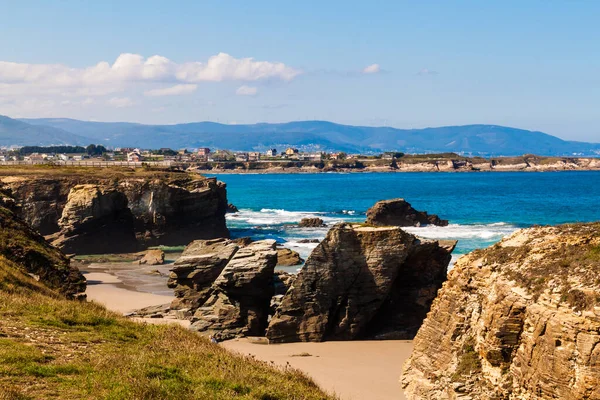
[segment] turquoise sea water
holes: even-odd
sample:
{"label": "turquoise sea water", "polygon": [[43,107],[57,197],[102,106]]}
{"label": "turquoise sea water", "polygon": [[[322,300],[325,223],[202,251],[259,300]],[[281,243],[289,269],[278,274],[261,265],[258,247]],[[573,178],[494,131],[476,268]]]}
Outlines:
{"label": "turquoise sea water", "polygon": [[476,248],[486,247],[521,227],[583,221],[583,222],[600,220],[600,172],[592,171],[569,172],[407,173],[346,173],[300,174],[231,174],[213,175],[227,184],[229,201],[240,209],[240,213],[228,215],[228,225],[234,237],[251,236],[256,239],[273,238],[307,256],[315,244],[297,243],[301,238],[324,238],[327,229],[298,228],[296,224],[302,217],[319,216],[329,224],[339,221],[364,221],[366,210],[379,200],[403,197],[419,210],[424,210],[449,220],[449,227],[423,227],[406,229],[422,237],[460,240],[455,254],[460,255]]}

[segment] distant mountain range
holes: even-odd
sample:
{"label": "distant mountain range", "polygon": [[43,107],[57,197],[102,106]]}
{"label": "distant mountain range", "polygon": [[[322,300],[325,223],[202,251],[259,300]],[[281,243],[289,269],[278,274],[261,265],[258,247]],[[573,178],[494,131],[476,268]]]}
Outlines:
{"label": "distant mountain range", "polygon": [[210,122],[203,122],[169,125],[147,125],[132,123],[117,123],[82,121],[70,119],[25,119],[17,120],[0,116],[0,146],[21,145],[54,145],[61,144],[84,145],[92,143],[115,147],[170,148],[174,149],[203,147],[228,149],[241,151],[256,150],[260,151],[273,147],[282,150],[289,145],[306,150],[314,150],[377,153],[384,151],[399,151],[410,153],[454,152],[463,154],[488,156],[534,154],[550,156],[585,155],[600,155],[600,143],[591,143],[567,141],[544,133],[494,125],[472,125],[417,129],[399,129],[387,127],[370,127],[343,125],[325,121],[303,121],[284,123],[264,123],[245,125],[229,125]]}

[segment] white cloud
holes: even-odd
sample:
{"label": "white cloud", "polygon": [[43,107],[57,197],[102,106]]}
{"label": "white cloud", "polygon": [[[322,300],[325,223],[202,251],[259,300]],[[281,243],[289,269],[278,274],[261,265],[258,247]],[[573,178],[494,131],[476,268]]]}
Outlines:
{"label": "white cloud", "polygon": [[362,72],[362,73],[367,74],[373,74],[378,73],[382,70],[381,69],[379,64],[371,64],[363,69]]}
{"label": "white cloud", "polygon": [[258,92],[258,91],[257,87],[253,87],[245,85],[243,85],[236,90],[236,95],[243,96],[255,96]]}
{"label": "white cloud", "polygon": [[77,68],[62,64],[32,64],[0,61],[0,96],[4,99],[0,108],[0,112],[14,116],[33,116],[60,115],[66,111],[76,113],[76,108],[86,106],[88,114],[91,109],[101,110],[105,107],[122,108],[140,104],[140,100],[136,100],[141,93],[147,96],[170,96],[181,95],[196,91],[200,82],[216,82],[229,81],[238,82],[238,86],[248,84],[250,89],[244,89],[246,95],[257,94],[251,82],[275,80],[290,81],[304,72],[280,62],[262,61],[251,58],[236,58],[223,52],[202,61],[178,63],[158,55],[146,58],[137,54],[124,53],[118,56],[114,62],[102,61],[90,66]]}
{"label": "white cloud", "polygon": [[111,106],[113,107],[120,108],[130,107],[136,104],[131,98],[127,97],[114,97],[110,99],[109,99],[107,103]]}
{"label": "white cloud", "polygon": [[0,83],[13,85],[34,84],[40,86],[64,88],[69,87],[90,87],[137,82],[167,82],[196,83],[204,81],[218,82],[227,80],[238,81],[254,81],[270,79],[277,79],[287,81],[291,80],[303,72],[279,62],[257,61],[252,58],[236,58],[224,53],[220,53],[211,57],[205,62],[190,62],[178,64],[164,57],[156,55],[146,59],[141,55],[125,53],[119,56],[112,65],[104,61],[86,68],[73,68],[59,64],[29,64],[0,61]]}
{"label": "white cloud", "polygon": [[187,94],[195,92],[197,88],[197,84],[181,84],[165,88],[155,89],[149,90],[143,93],[147,96],[155,97],[164,96],[169,96]]}

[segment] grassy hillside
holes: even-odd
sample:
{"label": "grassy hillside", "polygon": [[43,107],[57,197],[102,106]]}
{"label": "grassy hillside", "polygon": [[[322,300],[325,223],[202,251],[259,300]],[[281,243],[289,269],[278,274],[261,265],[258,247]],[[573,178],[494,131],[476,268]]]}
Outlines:
{"label": "grassy hillside", "polygon": [[[261,399],[330,399],[307,377],[294,370],[277,370],[265,363],[235,355],[189,331],[177,326],[159,326],[136,324],[96,304],[69,300],[27,274],[20,258],[10,259],[0,251],[0,400],[17,399]],[[25,251],[34,251],[42,258],[46,257],[46,248],[22,232],[20,223],[3,225],[2,247],[11,235],[18,237],[18,246]],[[62,261],[51,254],[46,262]],[[1,216],[7,220],[12,217],[8,211]]]}

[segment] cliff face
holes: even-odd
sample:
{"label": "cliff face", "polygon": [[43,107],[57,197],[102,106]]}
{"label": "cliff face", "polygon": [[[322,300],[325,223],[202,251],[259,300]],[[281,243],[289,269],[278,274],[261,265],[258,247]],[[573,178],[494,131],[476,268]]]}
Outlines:
{"label": "cliff face", "polygon": [[[225,185],[213,179],[186,173],[151,173],[141,176],[131,173],[118,173],[108,170],[105,174],[76,171],[63,174],[59,171],[51,176],[33,174],[0,177],[2,189],[15,200],[17,214],[32,227],[44,235],[54,235],[53,239],[62,238],[82,237],[92,233],[107,242],[107,246],[81,248],[74,240],[56,242],[70,252],[103,252],[112,245],[119,248],[112,251],[135,251],[137,247],[144,247],[157,244],[172,245],[186,244],[193,240],[228,236],[225,219],[225,212],[227,205]],[[119,223],[126,237],[112,235]],[[93,190],[88,186],[85,190],[79,185],[93,185]],[[86,241],[89,245],[100,240]],[[135,236],[136,242],[130,240],[131,235]]]}
{"label": "cliff face", "polygon": [[[22,268],[22,272],[28,273],[35,279],[43,283],[47,286],[63,294],[69,298],[82,297],[86,287],[86,280],[77,268],[71,266],[68,258],[60,251],[52,246],[41,236],[33,230],[25,223],[15,216],[13,212],[0,205],[0,255]],[[0,292],[4,287],[0,286]]]}
{"label": "cliff face", "polygon": [[600,399],[600,223],[525,229],[514,234],[491,248],[474,252],[458,260],[415,338],[413,354],[404,367],[402,382],[407,398],[415,399]]}
{"label": "cliff face", "polygon": [[283,299],[268,327],[267,336],[271,342],[350,340],[362,338],[412,338],[416,332],[438,290],[444,281],[454,242],[445,247],[431,241],[422,241],[396,227],[353,226],[348,224],[338,224],[329,231],[326,237],[312,253]]}

